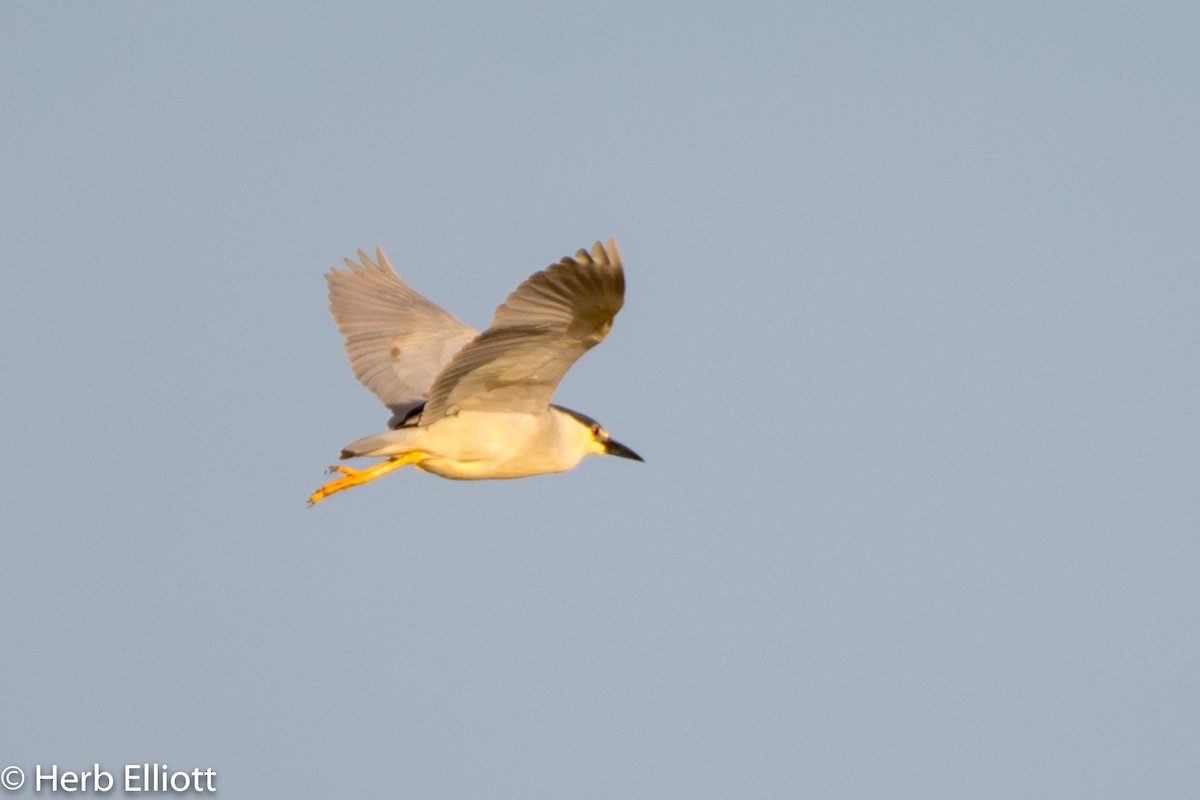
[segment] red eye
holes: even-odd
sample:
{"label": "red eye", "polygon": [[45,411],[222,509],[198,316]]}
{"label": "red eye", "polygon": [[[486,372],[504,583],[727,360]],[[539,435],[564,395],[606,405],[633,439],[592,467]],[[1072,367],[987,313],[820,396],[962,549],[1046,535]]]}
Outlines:
{"label": "red eye", "polygon": [[591,428],[591,433],[592,431],[593,436],[597,436],[600,434],[601,428],[599,424],[593,424]]}

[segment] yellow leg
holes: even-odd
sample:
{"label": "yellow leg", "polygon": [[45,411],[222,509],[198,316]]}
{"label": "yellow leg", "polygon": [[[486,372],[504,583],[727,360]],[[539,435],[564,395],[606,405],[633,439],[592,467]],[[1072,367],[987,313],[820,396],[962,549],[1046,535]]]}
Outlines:
{"label": "yellow leg", "polygon": [[314,505],[329,496],[340,491],[367,483],[405,466],[419,462],[426,457],[424,453],[412,452],[399,457],[393,458],[362,470],[357,470],[342,466],[331,466],[328,471],[341,473],[343,477],[326,484],[311,495],[309,499],[309,506]]}

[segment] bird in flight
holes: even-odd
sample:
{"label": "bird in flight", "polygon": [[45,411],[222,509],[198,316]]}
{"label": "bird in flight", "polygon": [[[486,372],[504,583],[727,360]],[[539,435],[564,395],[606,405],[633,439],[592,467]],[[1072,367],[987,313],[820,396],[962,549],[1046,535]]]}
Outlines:
{"label": "bird in flight", "polygon": [[333,269],[327,276],[331,309],[356,377],[390,409],[389,430],[357,440],[342,449],[341,458],[382,457],[386,460],[361,470],[336,465],[328,470],[341,475],[309,496],[310,506],[342,490],[367,483],[407,465],[447,478],[463,480],[517,478],[571,470],[585,455],[612,455],[643,461],[637,453],[614,440],[595,419],[549,402],[562,377],[583,354],[605,338],[624,299],[624,274],[617,245],[611,238],[604,246],[599,242],[530,276],[498,307],[487,330],[478,333],[411,289],[395,272],[380,249],[374,261],[360,250],[358,263],[345,258],[346,270]]}

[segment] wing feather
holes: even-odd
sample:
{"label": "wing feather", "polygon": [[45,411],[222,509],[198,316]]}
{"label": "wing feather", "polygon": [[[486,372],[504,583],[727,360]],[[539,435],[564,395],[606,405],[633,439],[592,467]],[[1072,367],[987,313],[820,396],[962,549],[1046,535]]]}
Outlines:
{"label": "wing feather", "polygon": [[331,312],[345,340],[345,348],[356,377],[393,412],[392,424],[397,425],[423,404],[436,377],[459,350],[476,336],[475,331],[414,291],[396,274],[381,249],[377,249],[374,263],[362,250],[358,251],[359,263],[345,258],[346,270],[333,269],[327,276]]}
{"label": "wing feather", "polygon": [[489,328],[460,350],[437,377],[429,391],[428,401],[420,419],[423,426],[463,410],[516,411],[535,414],[545,411],[560,380],[583,353],[603,340],[623,302],[625,284],[621,259],[615,242],[611,238],[606,245],[596,242],[590,253],[582,249],[526,279],[497,309]]}

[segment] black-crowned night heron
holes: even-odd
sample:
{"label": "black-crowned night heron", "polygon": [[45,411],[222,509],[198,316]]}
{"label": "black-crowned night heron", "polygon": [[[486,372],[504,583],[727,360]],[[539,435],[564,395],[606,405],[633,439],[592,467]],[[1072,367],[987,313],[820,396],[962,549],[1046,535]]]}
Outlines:
{"label": "black-crowned night heron", "polygon": [[463,480],[513,478],[571,470],[585,455],[614,455],[642,461],[639,455],[614,440],[593,418],[549,403],[558,383],[581,355],[604,339],[623,303],[624,277],[617,245],[612,239],[559,261],[527,279],[497,309],[488,330],[478,333],[415,292],[396,274],[380,249],[374,262],[360,250],[358,263],[346,258],[347,271],[333,269],[327,276],[331,311],[345,339],[346,350],[357,378],[393,411],[388,430],[351,443],[342,450],[341,458],[384,456],[387,460],[360,471],[337,465],[329,470],[343,475],[312,493],[309,504],[409,465],[443,477]]}

